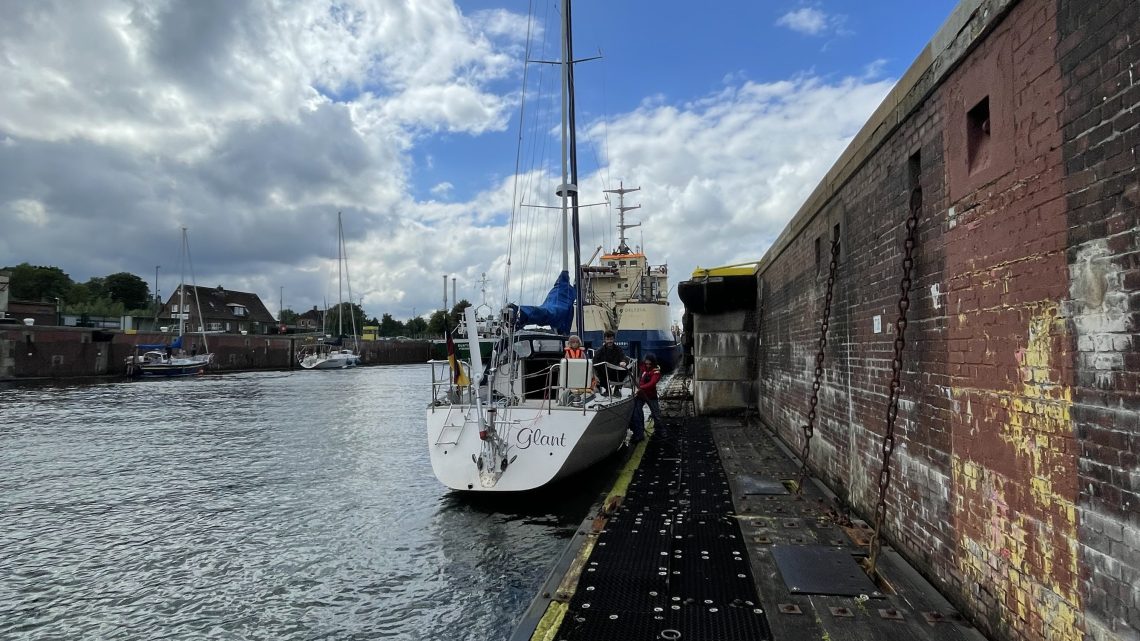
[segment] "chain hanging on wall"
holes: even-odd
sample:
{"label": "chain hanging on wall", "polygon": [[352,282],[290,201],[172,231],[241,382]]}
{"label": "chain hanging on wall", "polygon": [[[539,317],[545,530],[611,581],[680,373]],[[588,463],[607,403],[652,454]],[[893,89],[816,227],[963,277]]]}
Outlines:
{"label": "chain hanging on wall", "polygon": [[804,442],[800,457],[801,465],[798,481],[796,487],[796,495],[801,496],[809,473],[808,462],[810,444],[814,431],[814,423],[817,415],[816,410],[818,402],[818,396],[824,371],[823,365],[825,358],[825,354],[834,284],[836,276],[840,251],[840,236],[836,234],[831,244],[831,254],[828,279],[818,342],[818,349],[815,361],[814,378],[806,423],[802,427],[804,438]]}
{"label": "chain hanging on wall", "polygon": [[891,477],[891,459],[895,443],[894,433],[901,385],[902,356],[905,346],[905,333],[910,302],[909,293],[912,283],[911,275],[913,268],[913,251],[916,245],[915,237],[922,201],[922,189],[915,186],[910,195],[910,215],[906,221],[906,236],[898,305],[899,315],[895,325],[894,353],[886,416],[886,429],[882,446],[882,462],[878,484],[879,493],[874,512],[874,529],[869,545],[869,572],[874,575],[882,543],[882,531],[886,510],[886,497]]}

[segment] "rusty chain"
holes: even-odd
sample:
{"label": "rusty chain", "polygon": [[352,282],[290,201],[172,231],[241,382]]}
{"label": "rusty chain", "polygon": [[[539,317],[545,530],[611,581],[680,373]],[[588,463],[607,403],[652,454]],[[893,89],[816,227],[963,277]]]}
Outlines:
{"label": "rusty chain", "polygon": [[822,317],[816,357],[812,392],[806,424],[802,426],[804,437],[804,442],[800,457],[801,465],[795,494],[800,497],[809,472],[808,461],[810,442],[813,436],[819,392],[824,371],[823,365],[825,358],[825,353],[834,285],[838,264],[838,259],[840,251],[840,240],[837,234],[833,239],[831,246],[831,255],[825,300],[822,312]]}
{"label": "rusty chain", "polygon": [[901,385],[902,356],[905,346],[905,333],[910,302],[909,293],[912,283],[911,275],[914,263],[912,254],[916,244],[915,236],[922,202],[922,191],[919,186],[912,190],[910,200],[910,215],[906,221],[906,237],[904,245],[903,273],[900,285],[900,296],[898,304],[899,316],[895,324],[894,354],[886,417],[886,429],[882,446],[882,463],[878,483],[879,495],[874,511],[874,528],[869,545],[869,572],[874,576],[882,541],[881,533],[886,514],[886,497],[891,478],[891,459],[895,443],[894,433]]}

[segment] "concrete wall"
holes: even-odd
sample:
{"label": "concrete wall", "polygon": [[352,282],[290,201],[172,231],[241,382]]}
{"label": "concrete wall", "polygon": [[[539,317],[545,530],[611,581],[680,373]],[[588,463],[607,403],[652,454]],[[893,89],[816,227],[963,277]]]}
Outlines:
{"label": "concrete wall", "polygon": [[739,311],[720,314],[694,314],[693,329],[694,335],[692,389],[696,411],[705,415],[733,413],[745,410],[754,404],[756,385],[756,313],[752,311]]}
{"label": "concrete wall", "polygon": [[1140,191],[1136,155],[1140,140],[1140,4],[1133,0],[972,0],[962,3],[765,256],[759,269],[762,291],[756,400],[762,419],[798,452],[808,406],[827,274],[827,245],[838,228],[842,245],[811,464],[819,476],[867,517],[873,512],[885,428],[908,201],[914,187],[922,193],[891,486],[887,499],[886,536],[987,634],[996,639],[1136,639],[1140,625],[1140,442],[1137,425],[1140,408]]}

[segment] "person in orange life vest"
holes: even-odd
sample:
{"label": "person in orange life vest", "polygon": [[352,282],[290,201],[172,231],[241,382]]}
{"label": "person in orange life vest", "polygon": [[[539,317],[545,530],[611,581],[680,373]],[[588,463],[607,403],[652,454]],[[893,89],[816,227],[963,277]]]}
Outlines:
{"label": "person in orange life vest", "polygon": [[585,350],[582,348],[580,339],[577,335],[573,335],[568,338],[567,344],[564,350],[565,357],[569,359],[582,359],[586,358]]}
{"label": "person in orange life vest", "polygon": [[635,405],[631,421],[632,436],[631,443],[636,443],[644,439],[644,420],[643,409],[647,404],[659,435],[662,439],[667,436],[665,422],[660,412],[657,390],[657,384],[661,376],[661,371],[654,354],[650,353],[644,356],[640,369],[640,375],[637,382],[637,390],[635,396]]}

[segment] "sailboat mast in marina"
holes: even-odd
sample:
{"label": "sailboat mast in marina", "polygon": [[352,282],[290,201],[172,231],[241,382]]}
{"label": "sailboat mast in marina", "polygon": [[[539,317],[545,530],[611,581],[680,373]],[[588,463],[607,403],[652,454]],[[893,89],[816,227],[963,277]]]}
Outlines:
{"label": "sailboat mast in marina", "polygon": [[136,351],[141,353],[128,359],[128,374],[133,377],[146,378],[168,378],[194,376],[204,373],[213,359],[213,354],[209,352],[202,318],[201,309],[197,296],[197,286],[193,283],[194,291],[195,307],[200,325],[199,332],[203,351],[199,354],[196,346],[187,354],[183,344],[186,332],[186,321],[189,316],[189,309],[186,303],[186,268],[190,266],[192,282],[193,274],[187,228],[183,227],[181,231],[180,266],[180,277],[177,312],[179,321],[177,338],[170,343],[148,344],[135,345]]}
{"label": "sailboat mast in marina", "polygon": [[[360,362],[357,339],[357,330],[355,322],[355,309],[352,302],[352,291],[348,273],[347,256],[341,212],[338,212],[337,227],[337,254],[338,292],[337,317],[338,335],[331,344],[323,341],[317,344],[304,347],[298,357],[300,365],[306,369],[344,369],[357,366]],[[352,335],[353,347],[345,346],[344,317],[345,313],[350,313],[352,321]],[[346,307],[343,296],[346,283],[349,295],[349,303]],[[322,335],[325,320],[322,320]]]}
{"label": "sailboat mast in marina", "polygon": [[[463,363],[454,358],[433,362],[432,401],[426,413],[427,439],[432,468],[437,478],[450,489],[477,492],[511,492],[533,490],[586,469],[614,453],[624,444],[633,407],[632,395],[603,395],[600,391],[629,381],[626,371],[595,364],[590,357],[569,357],[564,347],[576,317],[581,328],[580,256],[570,2],[564,0],[562,8],[562,41],[560,67],[562,73],[561,182],[555,193],[561,200],[561,228],[562,270],[542,305],[508,305],[501,315],[503,319],[496,345],[485,367],[479,350],[474,307],[465,309],[471,360]],[[572,247],[575,270],[572,286],[569,271]]]}

